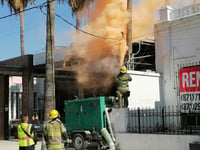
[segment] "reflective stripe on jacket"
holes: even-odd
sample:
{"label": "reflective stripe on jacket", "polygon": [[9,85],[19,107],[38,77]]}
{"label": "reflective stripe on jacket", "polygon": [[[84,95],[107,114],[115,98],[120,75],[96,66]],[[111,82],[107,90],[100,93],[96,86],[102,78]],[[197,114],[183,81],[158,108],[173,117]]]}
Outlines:
{"label": "reflective stripe on jacket", "polygon": [[62,138],[62,134],[66,133],[66,129],[63,124],[59,119],[55,119],[55,120],[49,122],[46,127],[45,130],[45,136],[46,136],[48,141],[47,142],[47,148],[50,149],[63,149],[64,147],[63,139]]}
{"label": "reflective stripe on jacket", "polygon": [[132,80],[131,76],[129,74],[125,73],[121,73],[117,75],[118,85],[117,90],[118,90],[123,93],[128,91],[129,90],[128,86],[128,82]]}
{"label": "reflective stripe on jacket", "polygon": [[[34,133],[31,134],[31,132],[32,124],[23,123],[19,124],[17,129],[18,129],[19,146],[20,147],[26,147],[31,146],[35,144],[33,138],[30,138],[33,137],[34,137]],[[32,137],[30,137],[27,135],[26,134],[22,129],[23,128],[28,134]]]}

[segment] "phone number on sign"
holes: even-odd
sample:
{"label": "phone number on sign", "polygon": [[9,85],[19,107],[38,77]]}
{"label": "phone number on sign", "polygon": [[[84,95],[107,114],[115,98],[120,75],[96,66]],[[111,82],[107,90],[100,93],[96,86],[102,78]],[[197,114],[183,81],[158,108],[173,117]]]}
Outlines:
{"label": "phone number on sign", "polygon": [[181,104],[181,111],[189,111],[187,110],[194,111],[200,111],[200,103],[185,103]]}
{"label": "phone number on sign", "polygon": [[180,97],[182,101],[195,101],[200,100],[200,93],[188,93],[186,94],[181,94]]}

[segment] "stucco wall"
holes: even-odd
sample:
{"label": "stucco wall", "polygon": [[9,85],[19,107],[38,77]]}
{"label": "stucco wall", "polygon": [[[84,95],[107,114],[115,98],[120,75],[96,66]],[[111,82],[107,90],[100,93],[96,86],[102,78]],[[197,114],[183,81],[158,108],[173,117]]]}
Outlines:
{"label": "stucco wall", "polygon": [[129,82],[129,90],[131,91],[129,99],[129,108],[137,108],[139,107],[144,108],[146,107],[155,108],[155,103],[156,101],[160,101],[160,85],[159,81],[160,75],[159,73],[151,72],[133,71],[128,71],[132,78],[132,80],[133,81]]}
{"label": "stucco wall", "polygon": [[189,145],[189,143],[198,142],[200,142],[200,136],[184,135],[171,135],[145,134],[130,134],[120,133],[116,133],[117,143],[118,141],[122,149],[123,150],[190,150]]}
{"label": "stucco wall", "polygon": [[160,96],[165,98],[161,100],[163,101],[164,105],[168,106],[175,105],[179,104],[179,68],[186,67],[195,66],[200,64],[199,60],[200,52],[200,44],[198,39],[200,38],[200,23],[199,25],[200,18],[200,14],[195,14],[197,15],[193,15],[171,21],[159,23],[155,25],[155,38],[156,44],[155,42],[156,52],[156,72],[163,74],[163,86],[160,88],[163,88],[163,95]]}

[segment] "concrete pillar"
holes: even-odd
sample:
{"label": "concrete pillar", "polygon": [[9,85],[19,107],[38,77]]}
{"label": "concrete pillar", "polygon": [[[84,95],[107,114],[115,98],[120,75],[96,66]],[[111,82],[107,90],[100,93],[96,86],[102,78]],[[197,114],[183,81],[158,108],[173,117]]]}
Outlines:
{"label": "concrete pillar", "polygon": [[174,9],[169,6],[165,6],[159,9],[160,21],[160,22],[164,22],[172,20],[173,15],[172,17],[171,14],[173,10]]}
{"label": "concrete pillar", "polygon": [[9,76],[5,75],[7,76],[0,75],[0,124],[1,122],[0,129],[0,140],[4,140],[2,139],[8,140],[9,138]]}
{"label": "concrete pillar", "polygon": [[115,133],[127,133],[128,121],[128,110],[127,108],[123,108],[117,109],[119,108],[113,108],[109,115],[110,115],[110,118],[113,129]]}
{"label": "concrete pillar", "polygon": [[23,71],[22,82],[23,86],[22,101],[22,113],[25,113],[29,115],[29,118],[33,113],[34,106],[33,95],[33,56],[28,56],[30,57],[25,57],[24,61],[26,62],[24,62]]}

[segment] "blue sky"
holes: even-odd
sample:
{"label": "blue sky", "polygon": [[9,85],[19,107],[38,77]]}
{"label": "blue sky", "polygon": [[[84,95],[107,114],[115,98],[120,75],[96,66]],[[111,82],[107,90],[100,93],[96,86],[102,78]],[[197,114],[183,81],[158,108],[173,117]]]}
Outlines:
{"label": "blue sky", "polygon": [[[25,31],[25,53],[28,54],[34,54],[39,52],[44,51],[45,46],[46,42],[46,16],[41,13],[39,9],[33,9],[33,10],[25,12],[25,25],[24,23]],[[3,60],[14,57],[19,56],[20,56],[20,20],[19,16],[13,16],[8,18],[0,20],[0,61]],[[55,45],[58,46],[70,45],[72,39],[70,35],[68,35],[69,31],[74,32],[76,30],[61,20],[57,18],[55,18]],[[64,4],[60,5],[60,4],[56,2],[55,5],[55,12],[59,14],[68,20],[72,23],[75,24],[75,17],[72,17],[71,9],[66,2]],[[5,4],[2,8],[0,5],[0,17],[5,16],[10,14],[9,7],[8,9],[7,4]],[[46,2],[46,0],[36,0],[36,4],[34,5],[38,5],[44,2]]]}
{"label": "blue sky", "polygon": [[[40,52],[45,51],[46,37],[46,16],[41,13],[39,9],[33,9],[33,10],[25,12],[25,20],[24,18],[25,24],[24,23],[25,30],[24,34],[25,38],[25,54],[35,54]],[[1,19],[0,22],[0,61],[14,57],[20,56],[20,17],[18,16],[13,16],[5,19]],[[75,31],[75,29],[61,20],[59,18],[55,17],[55,46],[66,46],[71,44],[72,40],[72,33],[77,31]],[[71,9],[67,3],[66,1],[64,4],[60,4],[57,2],[55,2],[55,12],[57,13],[72,23],[75,24],[75,17],[72,17],[72,14]],[[0,17],[2,17],[10,14],[10,11],[6,3],[4,6],[0,6]],[[45,0],[36,0],[36,4],[34,5],[39,5],[47,1]],[[134,5],[138,3],[141,0],[133,0]]]}
{"label": "blue sky", "polygon": [[[35,54],[39,52],[41,52],[45,50],[46,38],[46,16],[41,13],[39,9],[33,9],[33,10],[25,12],[25,26],[24,24],[25,30],[25,54]],[[0,20],[0,61],[3,60],[14,57],[19,56],[20,56],[20,20],[19,16],[13,16],[8,18]],[[61,20],[59,18],[55,17],[55,46],[65,46],[69,45],[72,41],[72,33],[77,31],[75,31],[75,29]],[[61,4],[55,2],[55,12],[63,17],[72,23],[75,24],[75,17],[72,17],[72,14],[71,9],[67,3]],[[2,8],[0,5],[0,17],[2,17],[10,14],[9,7],[8,9],[7,4],[5,4]],[[36,6],[47,1],[45,0],[36,0]],[[133,5],[137,4],[142,0],[133,0]]]}

